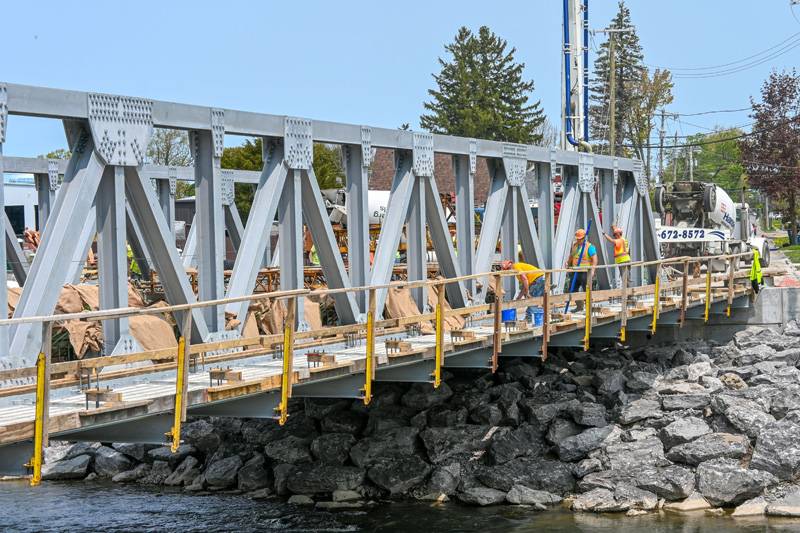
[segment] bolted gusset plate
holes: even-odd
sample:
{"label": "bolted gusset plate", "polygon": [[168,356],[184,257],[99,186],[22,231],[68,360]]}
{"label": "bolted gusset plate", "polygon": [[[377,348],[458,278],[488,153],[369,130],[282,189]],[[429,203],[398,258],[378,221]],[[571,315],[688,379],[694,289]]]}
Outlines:
{"label": "bolted gusset plate", "polygon": [[503,157],[502,157],[506,178],[509,184],[513,186],[523,186],[525,178],[527,166],[527,146],[520,144],[504,143],[502,149]]}
{"label": "bolted gusset plate", "polygon": [[649,181],[645,173],[642,161],[638,160],[634,160],[634,168],[633,172],[636,185],[638,191],[641,196],[646,196],[649,192]]}
{"label": "bolted gusset plate", "polygon": [[222,204],[228,206],[234,204],[234,172],[231,170],[221,170],[221,196]]}
{"label": "bolted gusset plate", "polygon": [[361,126],[361,147],[362,157],[361,164],[363,168],[368,168],[372,165],[373,157],[371,139],[372,128],[366,126]]}
{"label": "bolted gusset plate", "polygon": [[6,136],[7,118],[8,114],[7,97],[7,88],[5,84],[0,84],[0,144],[4,143]]}
{"label": "bolted gusset plate", "polygon": [[59,164],[57,160],[51,159],[48,162],[48,172],[49,190],[54,192],[58,190],[60,186],[59,173]]}
{"label": "bolted gusset plate", "polygon": [[469,144],[469,173],[474,176],[477,170],[477,139],[470,139]]}
{"label": "bolted gusset plate", "polygon": [[415,176],[432,177],[434,173],[434,152],[433,135],[429,133],[414,132],[413,137],[412,168]]}
{"label": "bolted gusset plate", "polygon": [[301,170],[307,170],[311,167],[313,159],[313,147],[312,124],[311,120],[292,117],[285,117],[285,161],[290,169]]}
{"label": "bolted gusset plate", "polygon": [[221,109],[215,109],[211,109],[211,129],[214,153],[214,157],[221,158],[224,150],[224,137],[225,133],[224,118],[224,111]]}
{"label": "bolted gusset plate", "polygon": [[580,190],[585,193],[593,192],[596,181],[594,171],[594,162],[592,154],[580,153],[579,156],[579,177],[578,182]]}
{"label": "bolted gusset plate", "polygon": [[106,164],[120,166],[137,166],[144,163],[146,151],[153,130],[152,109],[152,101],[146,99],[93,93],[88,93],[88,116],[91,133],[98,153]]}

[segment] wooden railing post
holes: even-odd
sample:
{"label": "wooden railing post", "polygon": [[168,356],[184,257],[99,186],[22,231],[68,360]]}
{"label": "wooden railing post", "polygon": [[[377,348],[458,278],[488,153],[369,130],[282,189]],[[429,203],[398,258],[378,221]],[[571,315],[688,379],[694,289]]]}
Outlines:
{"label": "wooden railing post", "polygon": [[551,288],[551,274],[548,270],[544,275],[543,309],[542,343],[542,360],[546,362],[548,355],[548,347],[550,336],[550,331],[549,327],[550,323],[550,301],[549,303]]}
{"label": "wooden railing post", "polygon": [[683,264],[682,291],[681,296],[680,325],[681,329],[685,322],[685,318],[686,314],[688,299],[688,286],[689,264],[689,260],[685,260]]}
{"label": "wooden railing post", "polygon": [[435,389],[441,385],[441,373],[444,351],[444,316],[445,284],[435,286],[436,293],[435,322],[435,360],[434,379],[433,383]]}
{"label": "wooden railing post", "polygon": [[711,295],[712,269],[712,259],[708,259],[707,262],[706,283],[705,286],[705,299],[704,322],[707,323],[710,315]]}
{"label": "wooden railing post", "polygon": [[291,397],[293,377],[293,364],[294,338],[296,307],[296,297],[292,297],[287,300],[287,313],[285,319],[283,331],[283,354],[281,388],[281,399],[277,410],[279,414],[279,424],[284,425],[288,418],[288,402]]}
{"label": "wooden railing post", "polygon": [[372,384],[375,372],[374,366],[375,366],[374,354],[375,346],[375,323],[376,301],[376,293],[375,289],[370,289],[368,295],[368,308],[366,324],[366,353],[365,376],[365,385],[363,391],[363,399],[365,406],[371,402],[372,392]]}
{"label": "wooden railing post", "polygon": [[502,278],[498,273],[493,276],[495,282],[495,293],[493,329],[493,346],[491,362],[491,370],[493,374],[497,371],[499,360],[499,355],[502,350],[502,319],[501,321],[503,293]]}
{"label": "wooden railing post", "polygon": [[176,389],[174,407],[174,419],[172,429],[166,436],[171,439],[171,450],[174,454],[180,445],[181,439],[181,431],[182,423],[186,421],[188,381],[188,377],[191,342],[192,320],[192,311],[187,309],[184,313],[181,334],[178,344],[176,371]]}
{"label": "wooden railing post", "polygon": [[655,334],[657,329],[657,323],[660,311],[660,285],[662,264],[659,263],[656,268],[655,280],[654,289],[654,297],[653,314],[651,326],[651,334]]}
{"label": "wooden railing post", "polygon": [[734,290],[735,262],[739,259],[731,255],[729,258],[729,270],[727,284],[728,293],[727,298],[726,317],[730,317],[734,294]]}
{"label": "wooden railing post", "polygon": [[622,271],[622,283],[621,306],[620,329],[620,342],[626,342],[626,331],[628,312],[628,288],[631,265],[625,265],[621,267]]}

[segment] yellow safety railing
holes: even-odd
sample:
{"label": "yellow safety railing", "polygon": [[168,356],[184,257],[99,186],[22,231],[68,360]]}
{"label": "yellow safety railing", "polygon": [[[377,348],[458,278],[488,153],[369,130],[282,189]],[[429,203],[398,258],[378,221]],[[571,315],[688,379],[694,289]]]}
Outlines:
{"label": "yellow safety railing", "polygon": [[369,293],[368,311],[366,321],[366,345],[365,378],[365,385],[363,391],[363,399],[365,406],[370,404],[372,397],[372,384],[375,371],[374,366],[375,336],[375,320],[376,298],[376,293],[373,288]]}
{"label": "yellow safety railing", "polygon": [[47,399],[45,398],[46,376],[46,356],[44,352],[40,352],[37,358],[37,383],[34,430],[34,445],[33,456],[30,462],[30,466],[33,472],[30,482],[31,486],[36,486],[40,484],[42,476],[43,454],[44,443],[45,407]]}
{"label": "yellow safety railing", "polygon": [[651,327],[651,334],[655,334],[657,329],[657,323],[659,315],[660,309],[660,292],[661,270],[661,265],[658,265],[656,271],[654,286],[654,303],[652,320]]}

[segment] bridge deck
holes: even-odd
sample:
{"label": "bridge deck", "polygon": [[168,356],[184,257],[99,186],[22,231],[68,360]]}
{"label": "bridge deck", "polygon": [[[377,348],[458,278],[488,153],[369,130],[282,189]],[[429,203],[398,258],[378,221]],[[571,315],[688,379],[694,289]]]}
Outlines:
{"label": "bridge deck", "polygon": [[[142,368],[127,369],[128,376],[106,378],[100,373],[100,388],[109,387],[114,397],[88,401],[85,393],[75,394],[74,386],[53,392],[49,406],[49,436],[80,439],[82,430],[170,413],[174,408],[176,373],[173,365],[145,376]],[[281,385],[282,360],[273,358],[273,350],[264,348],[244,351],[239,359],[234,353],[223,367],[232,379],[212,383],[210,364],[189,373],[187,401],[189,414],[230,414],[241,407],[241,416],[274,418]],[[366,347],[362,344],[348,347],[340,340],[324,347],[327,361],[316,366],[308,361],[307,352],[318,350],[308,346],[296,350],[293,361],[294,396],[359,397],[365,378]],[[411,336],[401,333],[388,333],[377,337],[375,345],[376,381],[430,381],[434,362],[436,335]],[[463,329],[457,340],[445,337],[443,366],[490,368],[494,329],[490,315],[484,314]],[[0,445],[29,440],[33,433],[35,410],[33,395],[29,392],[8,397],[5,407],[0,407]],[[508,355],[540,357],[543,327],[515,327],[506,325],[501,332],[502,345],[516,347]],[[550,324],[550,343],[560,346],[575,345],[576,333],[582,339],[586,315],[574,313],[567,319]],[[592,329],[597,330],[600,326],[619,327],[622,305],[612,300],[593,306]],[[653,292],[639,295],[636,303],[627,310],[628,322],[653,315]],[[687,318],[698,319],[696,308],[704,309],[705,292],[691,289],[687,297]],[[665,314],[681,310],[681,297],[662,295],[660,315],[665,323],[676,325],[676,319],[666,320]],[[727,289],[716,283],[711,293],[713,305],[727,304]],[[385,340],[407,341],[408,345],[402,353],[387,351]],[[737,301],[752,294],[750,287],[738,285],[732,294]],[[153,441],[159,431],[142,433],[141,441]],[[257,401],[257,407],[241,403]]]}

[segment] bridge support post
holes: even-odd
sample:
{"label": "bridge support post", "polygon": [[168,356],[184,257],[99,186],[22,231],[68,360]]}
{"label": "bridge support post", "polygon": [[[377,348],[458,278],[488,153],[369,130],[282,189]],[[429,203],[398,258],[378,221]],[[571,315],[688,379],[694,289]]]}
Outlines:
{"label": "bridge support post", "polygon": [[297,297],[292,297],[287,300],[287,313],[285,319],[283,330],[283,355],[281,385],[281,398],[280,403],[277,409],[279,416],[278,420],[280,425],[284,425],[288,418],[288,402],[292,395],[292,387],[294,375],[293,363],[295,323],[296,319]]}
{"label": "bridge support post", "polygon": [[730,257],[729,260],[729,267],[728,278],[727,282],[728,288],[726,314],[728,318],[731,316],[731,310],[733,302],[734,290],[735,263],[739,258]]}
{"label": "bridge support post", "polygon": [[682,264],[683,268],[682,284],[681,301],[681,306],[679,322],[680,328],[684,326],[686,315],[687,306],[688,300],[688,286],[689,260],[684,260]]}
{"label": "bridge support post", "polygon": [[542,361],[546,361],[548,357],[548,347],[550,335],[550,304],[549,300],[551,292],[551,273],[549,270],[544,273],[544,280],[545,288],[543,296],[543,318],[542,341]]}
{"label": "bridge support post", "polygon": [[655,335],[657,328],[657,322],[659,317],[660,309],[660,282],[662,270],[662,266],[660,262],[656,268],[655,282],[654,291],[654,299],[653,314],[651,328],[651,333]]}
{"label": "bridge support post", "polygon": [[[361,127],[362,145],[342,145],[342,155],[346,181],[346,196],[348,256],[350,282],[352,286],[367,286],[369,279],[370,268],[369,255],[370,248],[369,227],[368,183],[372,160],[371,137],[371,129],[367,127]],[[360,313],[366,313],[368,304],[365,300],[364,294],[360,291],[356,296],[356,300]]]}
{"label": "bridge support post", "polygon": [[174,454],[180,445],[182,423],[186,421],[188,380],[191,339],[189,333],[191,330],[191,323],[192,315],[189,311],[184,314],[182,331],[187,333],[182,334],[178,341],[176,372],[176,388],[174,410],[174,419],[172,429],[166,436],[171,438],[171,449]]}
{"label": "bridge support post", "polygon": [[38,486],[41,482],[44,457],[44,449],[49,443],[48,425],[49,419],[50,376],[49,369],[51,357],[51,345],[52,322],[45,322],[43,326],[42,343],[42,349],[38,356],[36,365],[37,369],[36,393],[33,456],[30,463],[33,472],[30,483],[31,486]]}
{"label": "bridge support post", "polygon": [[[468,157],[462,156],[452,156],[455,177],[456,197],[456,240],[460,270],[463,275],[471,275],[474,271],[475,250],[474,246],[475,234],[474,176],[476,171],[477,158],[472,152],[473,145],[477,151],[477,141],[471,141],[470,146],[471,153]],[[474,279],[465,280],[465,288],[474,294]]]}
{"label": "bridge support post", "polygon": [[708,323],[709,319],[711,302],[711,290],[712,274],[712,270],[711,266],[712,260],[708,260],[706,263],[707,272],[706,273],[705,295],[704,316],[704,323]]}
{"label": "bridge support post", "polygon": [[491,362],[491,369],[492,373],[496,372],[498,368],[499,355],[502,351],[502,318],[501,320],[502,309],[503,293],[502,278],[498,273],[493,276],[495,283],[495,301],[493,307],[493,346]]}
{"label": "bridge support post", "polygon": [[365,406],[370,404],[372,397],[372,385],[375,375],[375,361],[374,357],[375,345],[375,322],[376,300],[376,294],[375,289],[370,289],[368,296],[368,305],[366,319],[366,350],[365,373],[365,383],[363,391],[363,399]]}
{"label": "bridge support post", "polygon": [[621,309],[620,324],[619,339],[622,343],[626,342],[626,333],[628,314],[628,289],[631,266],[627,265],[621,268],[621,283],[622,287],[621,302]]}
{"label": "bridge support post", "polygon": [[592,325],[592,298],[591,283],[589,279],[590,274],[587,274],[587,280],[585,292],[585,303],[584,307],[585,319],[585,330],[583,342],[583,347],[584,351],[588,351],[590,346],[590,340]]}
{"label": "bridge support post", "polygon": [[443,318],[445,294],[445,285],[436,285],[434,288],[436,292],[435,323],[435,362],[433,386],[437,389],[441,384],[441,372],[444,355],[444,322]]}

